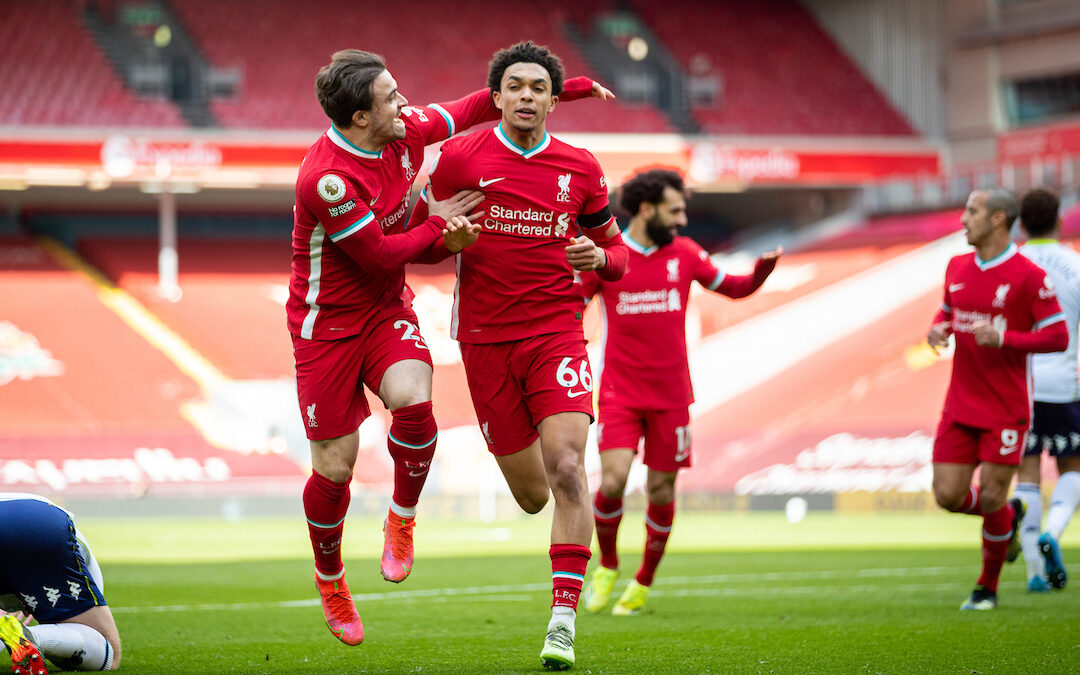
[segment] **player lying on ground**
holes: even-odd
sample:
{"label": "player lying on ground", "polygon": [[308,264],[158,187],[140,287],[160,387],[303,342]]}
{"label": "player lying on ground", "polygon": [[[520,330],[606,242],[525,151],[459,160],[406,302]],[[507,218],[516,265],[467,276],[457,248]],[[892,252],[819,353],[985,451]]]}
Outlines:
{"label": "player lying on ground", "polygon": [[[118,630],[103,593],[104,584],[100,568],[83,536],[75,526],[71,514],[39,495],[20,493],[0,493],[0,574],[0,640],[7,649],[13,672],[34,675],[47,672],[42,656],[64,670],[96,671],[116,669],[120,665],[121,648]],[[31,618],[37,625],[24,626]]]}

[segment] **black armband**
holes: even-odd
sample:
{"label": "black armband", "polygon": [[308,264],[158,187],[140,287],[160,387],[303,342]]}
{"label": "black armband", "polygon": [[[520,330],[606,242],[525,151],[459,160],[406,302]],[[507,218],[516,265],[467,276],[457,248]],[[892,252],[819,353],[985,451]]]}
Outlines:
{"label": "black armband", "polygon": [[605,225],[610,221],[612,217],[610,207],[606,205],[601,211],[591,214],[583,214],[578,217],[577,222],[580,229],[591,229]]}

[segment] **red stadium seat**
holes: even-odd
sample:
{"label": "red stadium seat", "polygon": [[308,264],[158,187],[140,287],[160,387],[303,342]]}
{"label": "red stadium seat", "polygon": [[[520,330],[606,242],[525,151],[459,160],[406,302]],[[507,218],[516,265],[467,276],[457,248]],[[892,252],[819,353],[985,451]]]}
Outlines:
{"label": "red stadium seat", "polygon": [[706,133],[726,134],[827,135],[915,135],[914,130],[831,40],[801,5],[793,0],[763,0],[756,2],[718,3],[707,0],[690,0],[680,3],[678,13],[664,5],[643,0],[632,0],[628,2],[688,72],[694,59],[706,60],[722,83],[722,96],[715,107],[694,109],[694,116]]}
{"label": "red stadium seat", "polygon": [[0,82],[4,83],[4,95],[0,97],[0,124],[61,126],[66,125],[91,126],[182,127],[187,126],[176,106],[164,99],[142,99],[131,93],[112,68],[85,27],[80,22],[74,2],[50,2],[46,3],[5,3],[5,18],[0,23]]}

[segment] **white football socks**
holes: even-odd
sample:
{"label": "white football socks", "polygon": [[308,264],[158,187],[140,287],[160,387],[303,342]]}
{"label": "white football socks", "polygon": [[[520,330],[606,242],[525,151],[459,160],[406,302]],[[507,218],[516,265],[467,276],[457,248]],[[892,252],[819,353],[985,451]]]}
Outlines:
{"label": "white football socks", "polygon": [[1061,475],[1051,496],[1050,508],[1047,513],[1046,530],[1055,540],[1059,540],[1077,508],[1080,503],[1080,472],[1070,471]]}
{"label": "white football socks", "polygon": [[83,671],[107,670],[111,668],[113,657],[113,649],[104,636],[92,627],[76,623],[61,623],[57,624],[42,624],[31,627],[32,635],[44,655],[64,668]]}
{"label": "white football socks", "polygon": [[557,624],[567,625],[570,629],[572,638],[575,634],[576,611],[570,607],[560,606],[554,606],[552,609],[552,616],[549,622],[548,631],[552,630]]}
{"label": "white football socks", "polygon": [[1041,533],[1042,513],[1042,504],[1039,483],[1017,483],[1013,496],[1020,498],[1027,506],[1025,514],[1020,524],[1022,549],[1027,569],[1027,580],[1036,577],[1045,577],[1045,561],[1039,551],[1038,544],[1038,539]]}
{"label": "white football socks", "polygon": [[405,507],[397,504],[392,498],[389,511],[402,518],[415,518],[417,511],[417,506],[409,507]]}

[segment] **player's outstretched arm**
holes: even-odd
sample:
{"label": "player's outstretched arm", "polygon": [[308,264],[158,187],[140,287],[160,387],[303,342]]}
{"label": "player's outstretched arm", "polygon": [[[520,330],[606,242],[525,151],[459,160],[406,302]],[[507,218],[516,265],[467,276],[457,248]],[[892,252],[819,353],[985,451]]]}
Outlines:
{"label": "player's outstretched arm", "polygon": [[717,292],[731,298],[737,299],[749,296],[760,288],[774,270],[779,259],[783,252],[782,246],[776,249],[762,254],[755,263],[753,274],[739,276],[727,275],[716,289]]}
{"label": "player's outstretched arm", "polygon": [[[443,140],[477,124],[499,120],[502,113],[494,104],[490,89],[480,89],[454,101],[432,104],[428,107],[443,117],[447,127],[445,131],[436,125],[423,125],[425,145]],[[610,90],[587,77],[577,77],[566,80],[560,101],[574,101],[592,97],[602,100],[612,100],[616,97]]]}

